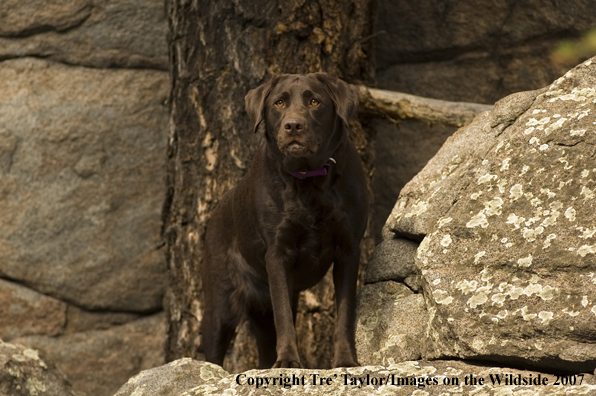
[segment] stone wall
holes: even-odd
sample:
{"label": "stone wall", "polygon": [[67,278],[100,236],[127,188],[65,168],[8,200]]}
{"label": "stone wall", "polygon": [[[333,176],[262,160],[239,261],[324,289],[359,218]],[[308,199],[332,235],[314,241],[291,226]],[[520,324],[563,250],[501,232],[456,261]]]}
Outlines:
{"label": "stone wall", "polygon": [[162,0],[49,0],[19,1],[7,0],[0,4],[0,194],[0,339],[37,348],[43,358],[55,364],[81,395],[112,395],[133,373],[164,363],[163,348],[165,325],[161,312],[165,277],[165,265],[159,237],[164,186],[169,80],[164,6]]}
{"label": "stone wall", "polygon": [[569,2],[546,2],[539,0],[491,0],[487,1],[471,0],[424,0],[416,2],[380,0],[377,21],[377,31],[383,32],[376,37],[377,52],[377,76],[379,87],[438,99],[491,104],[511,93],[539,88],[547,85],[574,65],[562,66],[551,62],[550,54],[561,39],[576,36],[596,25],[596,11],[591,0],[577,0]]}
{"label": "stone wall", "polygon": [[[576,64],[562,65],[551,61],[551,53],[562,39],[576,37],[596,25],[596,10],[592,0],[578,0],[567,2],[546,2],[538,0],[444,0],[400,1],[380,0],[378,3],[376,49],[378,87],[443,100],[492,104],[505,96],[516,92],[541,88],[549,84]],[[377,135],[375,146],[378,162],[373,184],[375,195],[375,224],[380,228],[387,218],[401,189],[426,163],[456,129],[437,126],[431,126],[411,121],[396,124],[378,119],[373,127]],[[380,232],[376,236],[380,242]]]}

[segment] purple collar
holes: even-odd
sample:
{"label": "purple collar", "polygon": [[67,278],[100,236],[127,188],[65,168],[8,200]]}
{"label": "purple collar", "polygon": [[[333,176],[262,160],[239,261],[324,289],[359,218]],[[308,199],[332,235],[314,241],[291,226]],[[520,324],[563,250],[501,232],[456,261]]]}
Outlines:
{"label": "purple collar", "polygon": [[325,176],[329,173],[328,172],[327,168],[331,165],[331,163],[335,164],[336,162],[333,158],[329,158],[328,162],[320,169],[312,171],[296,172],[291,172],[290,174],[294,177],[298,179],[304,179],[312,177],[321,176]]}

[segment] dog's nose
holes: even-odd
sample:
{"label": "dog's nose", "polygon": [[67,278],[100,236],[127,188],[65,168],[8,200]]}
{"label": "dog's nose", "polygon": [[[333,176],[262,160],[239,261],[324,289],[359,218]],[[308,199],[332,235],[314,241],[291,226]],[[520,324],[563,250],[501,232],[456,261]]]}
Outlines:
{"label": "dog's nose", "polygon": [[284,123],[284,128],[286,132],[290,135],[298,134],[299,133],[304,129],[304,125],[305,125],[304,121],[296,118],[292,118],[290,119],[286,119]]}

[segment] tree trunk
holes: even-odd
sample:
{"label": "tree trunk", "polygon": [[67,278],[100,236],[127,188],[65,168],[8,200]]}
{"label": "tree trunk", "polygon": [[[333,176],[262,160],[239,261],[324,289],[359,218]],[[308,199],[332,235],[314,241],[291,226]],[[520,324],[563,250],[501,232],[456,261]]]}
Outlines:
{"label": "tree trunk", "polygon": [[[202,311],[202,297],[199,270],[201,264],[205,226],[212,210],[226,191],[232,187],[246,171],[262,136],[255,136],[244,108],[244,97],[248,90],[266,81],[272,74],[287,73],[330,72],[352,83],[372,81],[374,72],[370,37],[374,12],[374,0],[290,0],[284,1],[258,0],[167,0],[170,28],[169,41],[172,67],[171,116],[168,149],[167,195],[163,213],[163,231],[170,273],[165,305],[169,322],[166,354],[168,361],[184,356],[202,358],[195,348],[201,343],[200,326]],[[297,324],[303,363],[312,367],[329,367],[331,358],[331,344],[334,313],[332,284],[328,276],[322,283],[302,295]],[[238,371],[255,367],[256,351],[245,326],[241,326],[224,365],[227,370]],[[373,170],[367,135],[356,125],[353,138],[369,171]]]}

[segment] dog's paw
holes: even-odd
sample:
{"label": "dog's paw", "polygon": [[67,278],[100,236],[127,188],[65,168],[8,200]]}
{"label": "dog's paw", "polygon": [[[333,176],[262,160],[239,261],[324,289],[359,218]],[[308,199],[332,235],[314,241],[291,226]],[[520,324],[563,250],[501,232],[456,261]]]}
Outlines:
{"label": "dog's paw", "polygon": [[333,360],[333,368],[344,367],[355,367],[360,366],[356,357],[355,352],[343,351],[336,354]]}
{"label": "dog's paw", "polygon": [[355,360],[351,360],[349,361],[341,361],[337,363],[333,363],[333,368],[348,367],[357,367],[361,365]]}
{"label": "dog's paw", "polygon": [[298,361],[294,360],[279,360],[275,362],[275,364],[271,367],[274,368],[303,368],[302,364]]}

